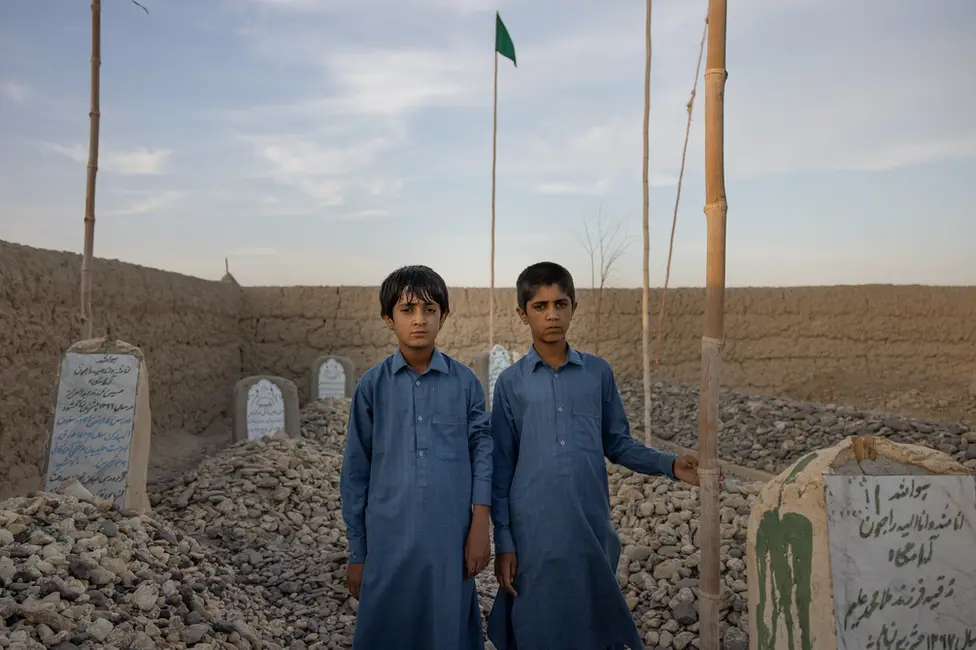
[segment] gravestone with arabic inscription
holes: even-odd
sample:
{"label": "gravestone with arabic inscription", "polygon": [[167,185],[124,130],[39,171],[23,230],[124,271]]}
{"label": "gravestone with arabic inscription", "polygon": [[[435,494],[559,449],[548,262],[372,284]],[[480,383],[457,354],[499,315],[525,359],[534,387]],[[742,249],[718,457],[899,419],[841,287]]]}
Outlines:
{"label": "gravestone with arabic inscription", "polygon": [[355,388],[355,367],[351,359],[342,356],[332,355],[324,355],[317,358],[312,365],[309,397],[310,401],[332,398],[351,398]]}
{"label": "gravestone with arabic inscription", "polygon": [[880,650],[890,648],[976,648],[976,476],[866,476],[836,475],[824,477],[838,650]]}
{"label": "gravestone with arabic inscription", "polygon": [[504,369],[512,365],[513,361],[511,352],[501,345],[496,343],[487,354],[486,353],[480,357],[476,364],[475,371],[485,392],[487,408],[491,409],[494,387],[498,377]]}
{"label": "gravestone with arabic inscription", "polygon": [[233,400],[233,438],[235,442],[246,440],[258,440],[270,437],[281,431],[290,437],[300,437],[300,424],[297,386],[289,380],[281,377],[261,375],[249,377],[241,380],[235,386]]}
{"label": "gravestone with arabic inscription", "polygon": [[78,342],[70,347],[62,360],[58,382],[53,424],[45,468],[45,491],[54,492],[75,478],[93,495],[112,501],[117,507],[145,512],[150,509],[146,486],[151,437],[151,417],[147,368],[141,350],[127,343],[102,338]]}
{"label": "gravestone with arabic inscription", "polygon": [[896,443],[881,436],[852,436],[830,447],[807,453],[764,485],[751,507],[746,541],[749,631],[749,650],[871,650],[976,647],[976,618],[973,549],[976,544],[976,484],[970,471],[944,452],[921,446]]}

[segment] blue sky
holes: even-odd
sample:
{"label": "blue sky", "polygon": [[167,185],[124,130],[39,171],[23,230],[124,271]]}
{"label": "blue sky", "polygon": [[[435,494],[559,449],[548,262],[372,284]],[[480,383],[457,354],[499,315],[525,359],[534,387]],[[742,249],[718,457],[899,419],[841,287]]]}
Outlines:
{"label": "blue sky", "polygon": [[[588,255],[579,242],[585,219],[601,218],[632,241],[608,282],[612,287],[641,285],[641,165],[644,3],[635,0],[144,0],[149,16],[126,0],[103,0],[101,156],[97,190],[96,255],[215,279],[222,275],[224,257],[243,285],[374,285],[401,263],[428,263],[453,285],[488,286],[494,11],[499,8],[518,49],[519,68],[500,61],[496,285],[510,286],[523,266],[545,258],[565,263],[584,287],[590,283]],[[976,121],[972,0],[729,0],[726,166],[729,203],[728,280],[729,286],[885,283],[976,284]],[[0,6],[0,240],[81,252],[88,131],[90,11],[84,0],[3,0]],[[705,0],[655,0],[651,126],[651,284],[662,285],[686,115],[706,7]],[[704,283],[703,84],[699,85],[675,243],[671,286],[700,286]]]}

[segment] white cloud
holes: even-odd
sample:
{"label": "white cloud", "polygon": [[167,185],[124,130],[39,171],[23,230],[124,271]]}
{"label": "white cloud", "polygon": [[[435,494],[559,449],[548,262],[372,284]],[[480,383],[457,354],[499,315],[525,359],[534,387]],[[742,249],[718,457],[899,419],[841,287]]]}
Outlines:
{"label": "white cloud", "polygon": [[[172,150],[166,149],[149,150],[145,148],[138,148],[130,150],[99,149],[98,166],[100,171],[106,171],[126,175],[154,175],[163,173]],[[53,143],[44,143],[47,148],[64,156],[78,163],[87,164],[88,160],[88,148],[81,145],[66,146]]]}
{"label": "white cloud", "polygon": [[379,209],[365,209],[347,213],[340,216],[340,219],[347,221],[355,221],[372,218],[383,217],[388,216],[388,211]]}
{"label": "white cloud", "polygon": [[186,192],[178,190],[166,190],[161,192],[141,193],[145,197],[132,202],[125,206],[107,210],[98,210],[97,215],[117,217],[141,215],[157,211],[165,207],[171,206],[186,196]]}
{"label": "white cloud", "polygon": [[11,80],[4,80],[0,82],[0,96],[18,104],[22,104],[26,103],[33,93],[32,89],[27,85]]}

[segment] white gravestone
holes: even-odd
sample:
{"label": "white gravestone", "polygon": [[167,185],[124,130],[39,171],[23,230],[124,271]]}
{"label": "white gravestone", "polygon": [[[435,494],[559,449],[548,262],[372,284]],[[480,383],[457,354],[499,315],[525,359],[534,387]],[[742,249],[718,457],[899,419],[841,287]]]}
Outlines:
{"label": "white gravestone", "polygon": [[490,350],[488,361],[488,376],[487,403],[489,410],[492,404],[495,385],[498,377],[502,371],[512,365],[512,357],[508,350],[502,346],[497,344]]}
{"label": "white gravestone", "polygon": [[941,649],[976,648],[976,502],[976,476],[862,476],[824,475],[828,528],[838,650]]}
{"label": "white gravestone", "polygon": [[248,389],[247,398],[247,439],[252,440],[259,440],[270,436],[285,429],[285,402],[282,392],[278,386],[266,379],[261,379],[255,383]]}
{"label": "white gravestone", "polygon": [[47,470],[45,491],[53,492],[70,479],[76,479],[97,496],[121,504],[129,483],[128,474],[136,411],[137,389],[139,381],[140,359],[129,354],[88,354],[68,352],[62,361]]}
{"label": "white gravestone", "polygon": [[331,358],[319,366],[318,377],[318,392],[317,399],[336,398],[344,398],[346,395],[346,377],[345,370],[340,362],[333,358]]}

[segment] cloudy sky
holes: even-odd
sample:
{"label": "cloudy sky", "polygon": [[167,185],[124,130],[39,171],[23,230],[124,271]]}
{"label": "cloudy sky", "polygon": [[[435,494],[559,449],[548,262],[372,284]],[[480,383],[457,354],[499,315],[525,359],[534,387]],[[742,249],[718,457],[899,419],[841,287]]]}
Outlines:
{"label": "cloudy sky", "polygon": [[[631,242],[609,282],[616,287],[641,285],[641,158],[645,3],[636,0],[144,0],[149,16],[126,0],[103,0],[101,152],[97,199],[96,255],[212,278],[222,276],[225,256],[242,284],[374,284],[401,263],[427,263],[441,271],[451,285],[488,286],[489,276],[492,80],[495,10],[499,8],[516,45],[519,67],[500,61],[496,284],[510,286],[523,266],[543,258],[563,262],[588,286],[590,262],[579,240],[586,219],[620,229]],[[727,111],[728,282],[731,286],[884,283],[976,284],[976,151],[975,3],[969,0],[729,0]],[[0,5],[0,240],[81,252],[88,134],[90,10],[85,0],[1,0]],[[651,283],[662,284],[689,98],[706,10],[706,0],[655,0],[651,112]],[[704,283],[703,86],[699,86],[675,242],[671,286],[699,286]]]}

